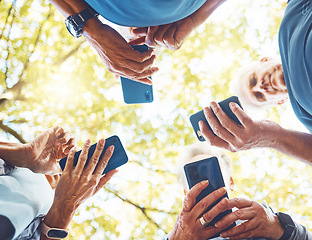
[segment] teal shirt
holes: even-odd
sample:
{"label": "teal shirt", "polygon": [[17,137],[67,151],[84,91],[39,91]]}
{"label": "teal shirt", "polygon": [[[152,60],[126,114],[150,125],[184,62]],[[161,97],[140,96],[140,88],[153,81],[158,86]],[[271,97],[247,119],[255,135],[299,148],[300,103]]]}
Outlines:
{"label": "teal shirt", "polygon": [[184,18],[190,15],[200,8],[207,0],[130,0],[86,0],[87,3],[94,9],[103,17],[108,20],[114,23],[122,26],[139,27],[143,27],[161,25],[175,22]]}
{"label": "teal shirt", "polygon": [[0,176],[0,215],[6,216],[12,223],[15,228],[15,238],[38,216],[42,214],[46,214],[51,207],[54,193],[47,180],[43,174],[36,174],[25,168],[18,168],[7,174]]}
{"label": "teal shirt", "polygon": [[279,44],[284,76],[290,100],[294,111],[299,120],[303,123],[308,130],[312,133],[312,30],[312,0],[289,0],[279,32]]}

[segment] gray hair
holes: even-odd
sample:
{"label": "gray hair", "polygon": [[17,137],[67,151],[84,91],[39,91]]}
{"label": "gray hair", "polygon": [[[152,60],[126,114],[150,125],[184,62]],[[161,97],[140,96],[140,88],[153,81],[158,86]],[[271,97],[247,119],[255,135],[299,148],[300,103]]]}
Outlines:
{"label": "gray hair", "polygon": [[232,168],[231,166],[232,162],[230,158],[226,154],[225,150],[219,148],[213,147],[206,142],[199,142],[194,144],[183,147],[183,148],[178,157],[177,163],[178,167],[178,180],[182,185],[184,189],[188,189],[188,185],[185,177],[184,170],[183,168],[185,164],[192,162],[192,158],[199,155],[205,154],[210,157],[216,156],[218,159],[225,184],[228,187],[230,180]]}

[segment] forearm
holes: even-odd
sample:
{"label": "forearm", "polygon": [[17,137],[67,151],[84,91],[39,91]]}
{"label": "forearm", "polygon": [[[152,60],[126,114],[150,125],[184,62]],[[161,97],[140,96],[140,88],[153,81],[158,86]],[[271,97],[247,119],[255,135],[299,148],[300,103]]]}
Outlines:
{"label": "forearm", "polygon": [[192,14],[194,16],[192,16],[195,21],[196,25],[195,27],[197,27],[207,20],[206,19],[220,6],[227,0],[206,0],[206,1],[202,6],[202,7]]}
{"label": "forearm", "polygon": [[83,0],[49,0],[49,2],[53,4],[61,13],[66,19],[69,16],[76,14],[89,7],[91,7]]}
{"label": "forearm", "polygon": [[285,129],[279,126],[278,128],[272,129],[269,135],[275,141],[271,141],[271,146],[268,146],[280,152],[298,159],[312,166],[312,134],[291,130]]}
{"label": "forearm", "polygon": [[24,144],[18,143],[12,143],[0,142],[0,158],[4,160],[8,165],[20,167],[24,167],[26,166],[25,161],[26,160],[24,148]]}

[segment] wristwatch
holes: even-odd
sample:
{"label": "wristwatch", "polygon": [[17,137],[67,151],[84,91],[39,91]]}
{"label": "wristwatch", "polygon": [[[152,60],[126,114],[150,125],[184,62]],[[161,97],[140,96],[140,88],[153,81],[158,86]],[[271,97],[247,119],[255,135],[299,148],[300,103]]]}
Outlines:
{"label": "wristwatch", "polygon": [[68,235],[68,231],[66,229],[52,228],[48,227],[42,220],[41,225],[41,232],[46,236],[51,239],[63,239],[67,237]]}
{"label": "wristwatch", "polygon": [[65,24],[67,29],[71,35],[77,38],[79,38],[82,34],[82,29],[84,24],[90,19],[99,15],[95,10],[91,8],[87,8],[79,13],[69,17],[65,19]]}
{"label": "wristwatch", "polygon": [[286,240],[290,239],[291,236],[296,227],[295,224],[290,216],[284,213],[280,212],[279,212],[276,214],[283,229],[284,229],[284,233],[283,234],[279,240]]}

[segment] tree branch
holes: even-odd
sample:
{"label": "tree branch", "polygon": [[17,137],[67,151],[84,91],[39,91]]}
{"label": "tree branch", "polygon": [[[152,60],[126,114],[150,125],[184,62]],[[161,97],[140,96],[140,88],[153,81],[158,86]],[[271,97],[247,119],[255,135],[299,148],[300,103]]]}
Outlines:
{"label": "tree branch", "polygon": [[[0,41],[2,37],[6,27],[9,17],[11,14],[13,8],[16,2],[16,0],[14,0],[11,5],[8,11],[7,17],[6,17],[4,25],[2,31],[1,29],[0,39]],[[1,3],[1,0],[0,1]]]}
{"label": "tree branch", "polygon": [[0,129],[1,129],[5,132],[11,134],[13,136],[22,143],[26,143],[26,142],[21,135],[16,132],[15,130],[4,124],[3,125],[3,121],[0,120]]}
{"label": "tree branch", "polygon": [[64,62],[70,57],[76,53],[82,45],[86,43],[87,41],[85,40],[80,42],[75,46],[77,47],[75,47],[65,55],[57,60],[53,65],[57,66],[62,64]]}
{"label": "tree branch", "polygon": [[133,206],[142,212],[145,217],[153,224],[159,229],[161,229],[165,234],[169,234],[168,233],[147,214],[146,211],[155,211],[163,213],[165,213],[173,215],[179,214],[176,212],[168,212],[166,211],[153,208],[149,208],[141,207],[130,200],[126,198],[121,197],[116,191],[113,191],[105,187],[104,187],[106,191],[113,194],[118,198],[127,203]]}

